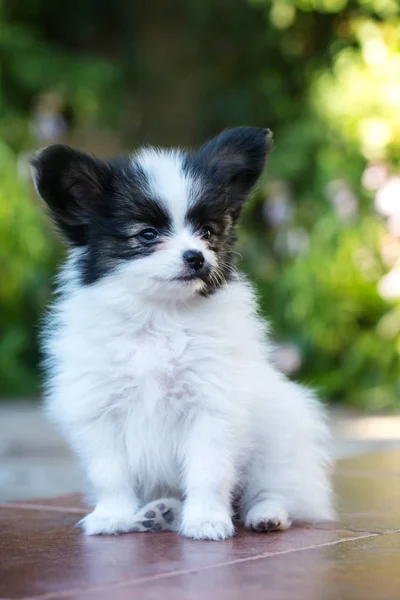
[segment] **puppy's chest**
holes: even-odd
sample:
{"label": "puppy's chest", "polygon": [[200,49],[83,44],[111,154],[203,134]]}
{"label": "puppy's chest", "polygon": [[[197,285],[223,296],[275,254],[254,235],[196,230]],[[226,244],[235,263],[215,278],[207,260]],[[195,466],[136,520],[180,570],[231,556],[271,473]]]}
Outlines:
{"label": "puppy's chest", "polygon": [[114,354],[113,362],[115,369],[115,382],[119,392],[132,407],[150,414],[156,410],[160,410],[160,404],[171,408],[175,405],[180,408],[192,398],[194,393],[193,379],[196,369],[196,363],[199,353],[195,351],[193,336],[182,328],[177,328],[172,332],[155,331],[150,328],[130,334],[126,332],[121,336],[118,352]]}

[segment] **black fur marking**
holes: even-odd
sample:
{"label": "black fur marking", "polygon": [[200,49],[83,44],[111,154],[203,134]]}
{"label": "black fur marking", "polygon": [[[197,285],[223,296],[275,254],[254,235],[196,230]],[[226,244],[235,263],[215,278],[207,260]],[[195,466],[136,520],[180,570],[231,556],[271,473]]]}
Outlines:
{"label": "black fur marking", "polygon": [[82,283],[89,284],[95,282],[121,262],[132,260],[149,255],[157,248],[158,240],[147,242],[140,239],[132,234],[132,226],[151,226],[157,229],[161,237],[170,235],[172,226],[171,217],[162,204],[156,199],[150,196],[147,191],[147,180],[143,172],[138,166],[134,166],[128,159],[121,159],[116,163],[110,163],[114,173],[114,180],[112,192],[108,199],[109,204],[113,207],[109,219],[94,219],[91,223],[88,251],[82,260]]}
{"label": "black fur marking", "polygon": [[272,134],[271,130],[248,127],[240,127],[226,130],[202,146],[198,152],[193,156],[193,167],[207,177],[214,189],[218,189],[227,195],[232,213],[237,219],[244,202],[263,171],[268,153],[272,147]]}
{"label": "black fur marking", "polygon": [[202,293],[207,295],[213,292],[223,283],[230,280],[234,269],[235,261],[233,249],[236,232],[235,221],[230,211],[227,199],[224,194],[217,195],[217,190],[210,189],[204,192],[201,198],[194,204],[190,208],[186,216],[186,222],[195,233],[199,233],[205,228],[209,228],[211,232],[211,238],[207,243],[211,250],[216,254],[218,262],[218,268],[211,273],[206,273],[202,278],[208,286]]}
{"label": "black fur marking", "polygon": [[159,201],[148,194],[148,183],[145,175],[138,165],[134,165],[128,158],[121,158],[105,163],[68,147],[56,145],[48,147],[33,159],[32,164],[36,173],[35,179],[39,193],[46,202],[59,229],[70,245],[85,248],[80,260],[81,280],[82,284],[92,284],[122,261],[130,260],[151,254],[157,246],[157,240],[153,242],[146,242],[132,235],[132,227],[139,224],[156,228],[162,237],[171,233],[171,217]]}
{"label": "black fur marking", "polygon": [[203,182],[203,190],[201,196],[192,203],[186,216],[186,222],[190,224],[194,232],[199,232],[205,227],[209,227],[213,235],[209,243],[210,248],[216,253],[218,260],[218,269],[213,273],[202,277],[207,285],[202,295],[209,295],[220,286],[231,279],[236,262],[233,247],[236,240],[236,226],[244,203],[263,170],[268,152],[272,146],[272,134],[269,130],[243,127],[227,130],[208,142],[195,154],[187,155],[184,165],[184,171]]}
{"label": "black fur marking", "polygon": [[[79,263],[81,284],[92,284],[115,268],[119,263],[150,255],[157,247],[159,240],[173,233],[170,215],[159,199],[151,196],[147,177],[140,165],[125,157],[105,162],[65,146],[55,145],[47,148],[35,156],[32,162],[37,189],[46,202],[57,225],[69,244],[83,249]],[[207,242],[218,259],[217,269],[204,268],[198,273],[206,285],[201,294],[208,296],[231,278],[235,264],[233,246],[236,235],[235,229],[243,204],[261,173],[269,150],[272,145],[272,133],[266,129],[240,127],[226,130],[203,146],[195,153],[183,155],[183,171],[201,184],[201,194],[193,196],[185,221],[197,235],[206,227],[213,233]],[[160,237],[152,241],[143,240],[137,235],[141,226],[151,226],[158,230]]]}
{"label": "black fur marking", "polygon": [[108,206],[103,200],[106,195],[110,193],[112,184],[112,174],[108,166],[96,159],[86,154],[62,145],[55,145],[48,147],[33,157],[32,164],[36,186],[40,195],[46,202],[55,221],[61,232],[69,243],[75,246],[85,246],[87,242],[89,221],[91,217],[98,216],[105,218],[109,217]]}

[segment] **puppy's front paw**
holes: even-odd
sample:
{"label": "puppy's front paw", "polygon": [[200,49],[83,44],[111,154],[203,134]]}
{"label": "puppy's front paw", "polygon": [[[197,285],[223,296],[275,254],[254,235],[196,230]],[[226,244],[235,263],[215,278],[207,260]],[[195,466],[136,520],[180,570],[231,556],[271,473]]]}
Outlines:
{"label": "puppy's front paw", "polygon": [[232,537],[234,533],[234,526],[229,515],[215,516],[211,512],[206,519],[203,515],[196,518],[192,516],[189,518],[184,518],[180,531],[181,534],[187,537],[199,540],[223,540]]}
{"label": "puppy's front paw", "polygon": [[266,533],[279,530],[285,530],[289,528],[291,524],[287,511],[277,503],[268,501],[264,501],[254,505],[246,514],[244,523],[247,528],[257,532],[264,532]]}
{"label": "puppy's front paw", "polygon": [[77,526],[82,528],[83,532],[87,535],[112,535],[130,532],[138,530],[134,517],[135,512],[131,513],[121,513],[116,510],[111,512],[94,509],[96,510],[89,514],[77,523]]}

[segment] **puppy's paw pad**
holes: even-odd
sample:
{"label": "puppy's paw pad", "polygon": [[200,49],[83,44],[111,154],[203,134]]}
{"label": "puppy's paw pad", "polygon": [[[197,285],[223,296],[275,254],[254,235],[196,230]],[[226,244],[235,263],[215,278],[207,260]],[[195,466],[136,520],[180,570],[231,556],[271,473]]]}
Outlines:
{"label": "puppy's paw pad", "polygon": [[254,506],[247,514],[245,520],[245,526],[250,529],[256,532],[262,532],[266,533],[276,531],[282,531],[288,529],[291,524],[287,511],[282,507],[265,502]]}
{"label": "puppy's paw pad", "polygon": [[231,520],[214,521],[210,520],[208,521],[204,521],[197,523],[186,523],[182,526],[181,531],[182,534],[187,537],[199,540],[216,540],[214,541],[223,540],[232,537],[234,533],[234,526]]}
{"label": "puppy's paw pad", "polygon": [[93,511],[77,523],[77,527],[80,527],[83,531],[85,535],[115,535],[115,534],[131,532],[137,530],[133,515],[128,515],[122,516],[117,514]]}
{"label": "puppy's paw pad", "polygon": [[265,533],[281,530],[285,530],[291,525],[280,521],[279,518],[274,517],[269,519],[264,519],[260,521],[251,524],[251,530],[258,532],[267,532]]}
{"label": "puppy's paw pad", "polygon": [[179,529],[181,518],[181,511],[182,505],[180,501],[174,498],[169,498],[162,501],[151,502],[141,509],[135,516],[137,531],[149,531],[156,532],[164,530],[171,530],[176,531]]}

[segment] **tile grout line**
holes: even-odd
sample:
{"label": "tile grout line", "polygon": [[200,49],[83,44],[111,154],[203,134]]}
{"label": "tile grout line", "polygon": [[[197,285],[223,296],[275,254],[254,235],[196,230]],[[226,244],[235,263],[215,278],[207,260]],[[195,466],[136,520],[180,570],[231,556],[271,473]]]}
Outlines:
{"label": "tile grout line", "polygon": [[[193,574],[203,571],[221,568],[232,565],[284,555],[292,553],[332,546],[342,543],[350,542],[385,535],[385,533],[370,533],[365,535],[354,536],[350,538],[343,538],[329,542],[280,551],[281,552],[268,552],[249,557],[241,558],[230,561],[216,563],[185,569],[152,575],[147,576],[137,577],[108,585],[83,588],[78,588],[47,593],[47,594],[31,596],[24,596],[19,600],[49,600],[53,599],[64,598],[78,594],[80,595],[105,591],[112,591],[132,585],[134,586],[159,580]],[[11,600],[6,598],[0,598],[0,600]]]}

